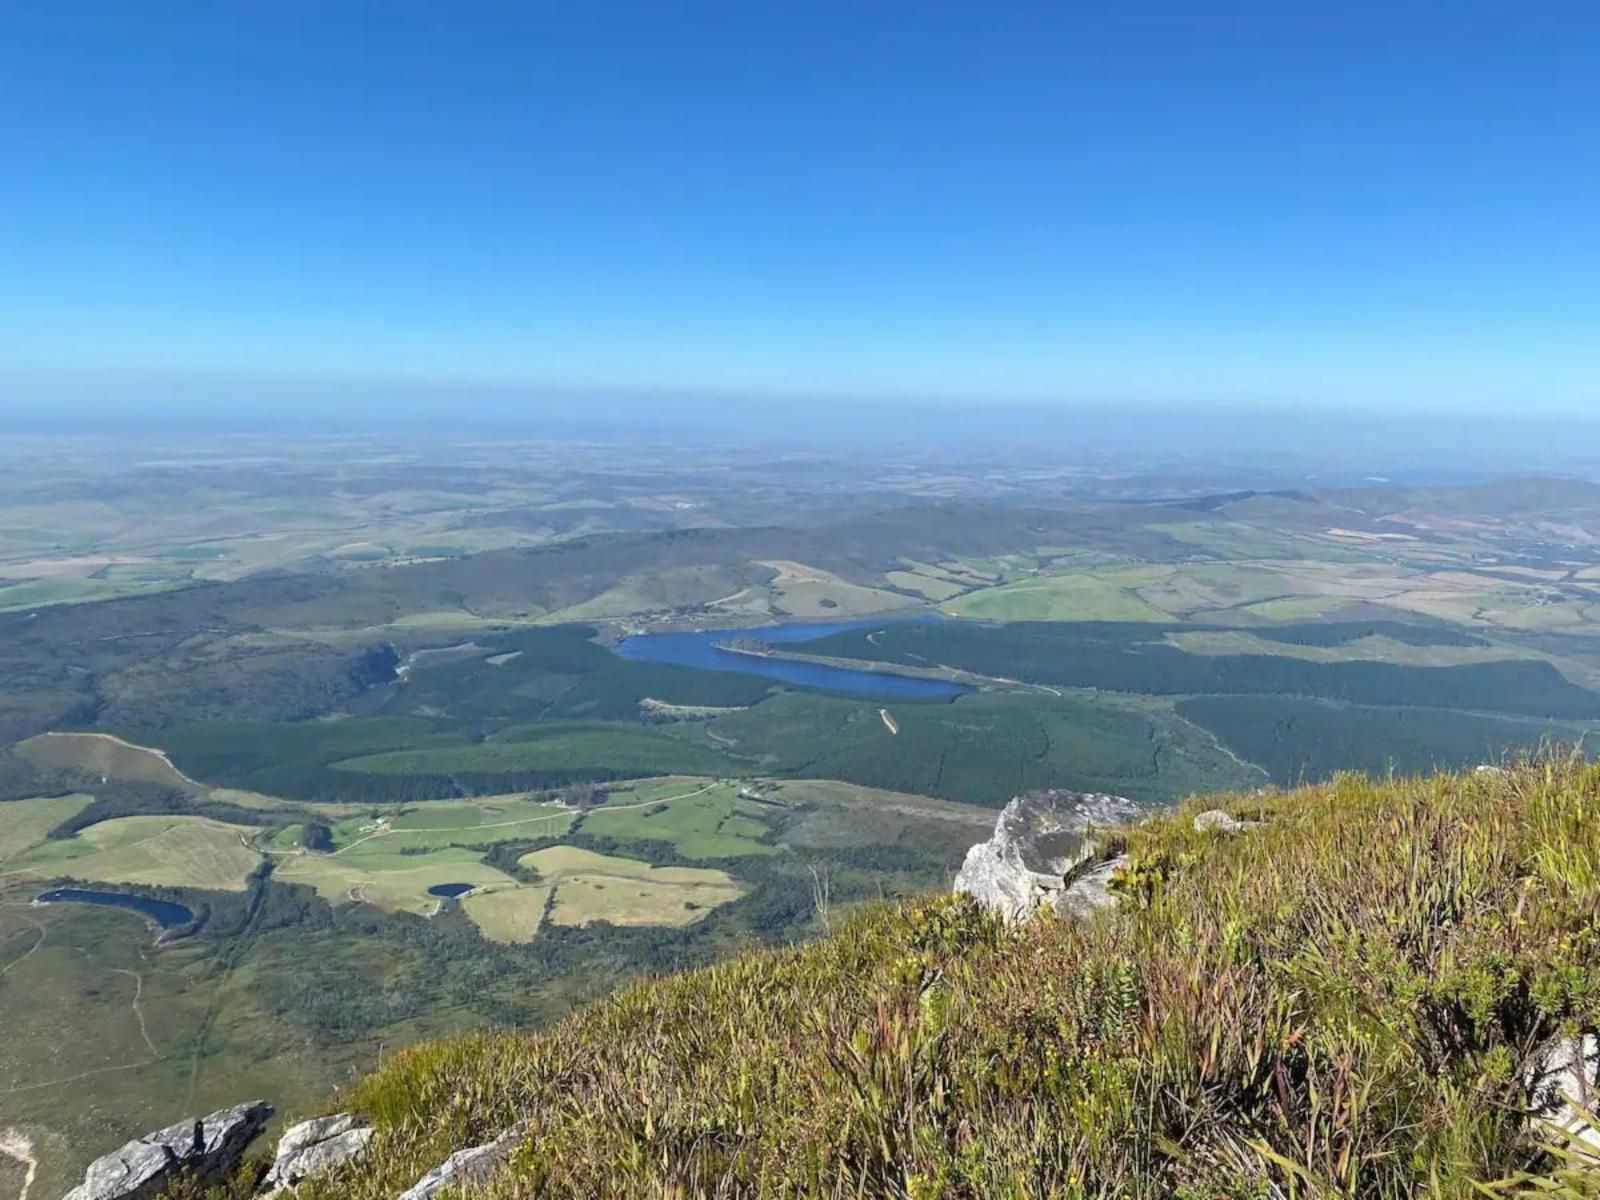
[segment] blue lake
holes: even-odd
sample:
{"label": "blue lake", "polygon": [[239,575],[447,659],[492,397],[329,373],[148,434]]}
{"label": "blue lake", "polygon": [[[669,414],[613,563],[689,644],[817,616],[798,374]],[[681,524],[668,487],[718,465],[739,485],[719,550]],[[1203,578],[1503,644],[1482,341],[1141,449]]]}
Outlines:
{"label": "blue lake", "polygon": [[633,635],[619,643],[615,650],[623,658],[758,675],[789,684],[882,699],[944,699],[973,690],[965,685],[947,681],[768,658],[718,649],[716,643],[742,637],[758,639],[776,646],[807,641],[848,629],[881,628],[887,621],[788,623],[763,627]]}
{"label": "blue lake", "polygon": [[41,893],[36,899],[42,903],[77,902],[120,908],[137,913],[158,922],[165,930],[189,924],[195,919],[191,910],[180,904],[136,895],[71,888],[60,888]]}

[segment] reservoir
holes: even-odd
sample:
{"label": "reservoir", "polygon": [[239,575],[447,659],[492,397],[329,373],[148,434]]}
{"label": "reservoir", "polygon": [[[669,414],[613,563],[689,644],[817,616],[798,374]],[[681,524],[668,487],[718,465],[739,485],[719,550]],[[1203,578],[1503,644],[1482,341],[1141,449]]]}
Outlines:
{"label": "reservoir", "polygon": [[674,664],[710,670],[739,672],[767,677],[788,684],[881,699],[944,699],[973,690],[965,685],[949,681],[770,658],[719,649],[716,644],[736,638],[754,638],[777,646],[811,640],[848,629],[880,628],[887,622],[879,621],[788,623],[762,627],[645,634],[625,638],[615,649],[620,656],[631,660]]}
{"label": "reservoir", "polygon": [[193,923],[194,916],[190,909],[180,904],[136,895],[71,888],[59,888],[42,893],[35,899],[40,903],[79,902],[120,908],[137,913],[156,922],[165,930]]}
{"label": "reservoir", "polygon": [[430,886],[427,890],[430,895],[443,898],[456,898],[473,890],[476,885],[468,883],[444,883]]}

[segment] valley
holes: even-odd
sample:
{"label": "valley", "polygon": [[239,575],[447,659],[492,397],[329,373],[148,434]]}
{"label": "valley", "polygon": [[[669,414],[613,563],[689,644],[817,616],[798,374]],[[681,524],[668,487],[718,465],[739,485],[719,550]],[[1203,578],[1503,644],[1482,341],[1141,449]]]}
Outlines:
{"label": "valley", "polygon": [[[1498,760],[1545,745],[1582,745],[1600,721],[1600,490],[1566,481],[1436,490],[1231,493],[1128,503],[1075,476],[1072,498],[892,495],[886,508],[819,500],[806,524],[774,522],[803,482],[775,473],[770,509],[702,485],[694,508],[624,506],[637,517],[431,555],[409,542],[383,557],[198,573],[149,592],[14,608],[0,618],[0,1000],[36,1015],[0,1051],[3,1123],[35,1147],[39,1195],[61,1190],[91,1150],[200,1108],[219,1107],[264,1071],[281,1112],[306,1112],[397,1047],[457,1030],[540,1027],[629,979],[809,938],[863,904],[944,888],[1008,799],[1037,788],[1114,793],[1152,810],[1196,794],[1289,786],[1351,769],[1400,775]],[[126,897],[144,912],[88,903],[73,891]],[[74,554],[131,548],[85,535]]]}

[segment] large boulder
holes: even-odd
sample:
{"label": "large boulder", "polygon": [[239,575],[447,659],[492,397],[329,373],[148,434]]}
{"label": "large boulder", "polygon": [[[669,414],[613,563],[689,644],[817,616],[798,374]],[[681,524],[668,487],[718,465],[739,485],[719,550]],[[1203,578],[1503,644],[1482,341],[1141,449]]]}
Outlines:
{"label": "large boulder", "polygon": [[522,1135],[522,1128],[514,1128],[503,1133],[492,1142],[456,1152],[430,1171],[400,1196],[397,1200],[428,1200],[449,1188],[470,1188],[486,1183],[495,1170],[509,1154]]}
{"label": "large boulder", "polygon": [[273,1190],[292,1187],[311,1175],[325,1171],[359,1156],[376,1131],[349,1112],[304,1121],[287,1129],[278,1142],[274,1163],[264,1181],[265,1186]]}
{"label": "large boulder", "polygon": [[1120,855],[1108,859],[1097,861],[1086,859],[1064,877],[1064,886],[1049,900],[1053,911],[1060,916],[1086,920],[1099,910],[1114,905],[1117,899],[1110,889],[1111,878],[1129,862],[1126,856]]}
{"label": "large boulder", "polygon": [[260,1133],[273,1113],[272,1107],[262,1100],[215,1112],[203,1118],[191,1118],[132,1141],[91,1164],[82,1183],[70,1191],[63,1200],[153,1200],[180,1176],[189,1176],[203,1183],[218,1182],[237,1166],[250,1142]]}
{"label": "large boulder", "polygon": [[992,838],[971,848],[955,881],[954,890],[972,895],[979,903],[1011,921],[1025,920],[1044,906],[1066,915],[1085,915],[1111,900],[1104,886],[1115,864],[1101,864],[1083,835],[1090,826],[1122,823],[1137,815],[1140,809],[1129,800],[1111,795],[1050,789],[1026,793],[1013,799],[1000,814]]}

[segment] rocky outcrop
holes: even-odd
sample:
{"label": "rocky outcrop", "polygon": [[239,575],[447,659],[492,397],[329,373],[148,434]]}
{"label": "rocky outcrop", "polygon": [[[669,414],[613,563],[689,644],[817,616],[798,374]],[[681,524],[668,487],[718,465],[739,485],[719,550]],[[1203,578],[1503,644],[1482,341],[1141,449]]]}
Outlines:
{"label": "rocky outcrop", "polygon": [[487,1182],[494,1171],[511,1152],[523,1131],[518,1128],[507,1131],[490,1143],[458,1151],[428,1173],[400,1196],[397,1200],[429,1200],[450,1187],[473,1187]]}
{"label": "rocky outcrop", "polygon": [[1106,794],[1048,790],[1027,793],[1012,800],[1001,813],[992,838],[971,848],[955,881],[954,890],[970,894],[983,906],[998,912],[1008,921],[1025,920],[1043,906],[1065,915],[1082,916],[1111,902],[1105,886],[1116,864],[1095,862],[1094,849],[1085,843],[1084,832],[1092,825],[1110,825],[1129,820],[1140,811],[1130,800]]}
{"label": "rocky outcrop", "polygon": [[1549,1044],[1533,1061],[1527,1081],[1536,1108],[1547,1129],[1568,1141],[1587,1154],[1600,1155],[1600,1128],[1596,1128],[1592,1118],[1600,1117],[1600,1037],[1586,1035],[1578,1038],[1562,1039]]}
{"label": "rocky outcrop", "polygon": [[290,1127],[279,1140],[273,1165],[264,1181],[265,1187],[274,1191],[294,1186],[307,1177],[333,1168],[360,1155],[375,1132],[352,1114],[342,1113],[311,1120]]}
{"label": "rocky outcrop", "polygon": [[130,1142],[118,1150],[99,1159],[89,1166],[83,1182],[69,1192],[63,1200],[154,1200],[181,1174],[205,1183],[220,1180],[236,1167],[250,1142],[260,1133],[274,1110],[262,1100],[222,1110],[200,1119],[188,1119]]}
{"label": "rocky outcrop", "polygon": [[1230,835],[1240,833],[1256,826],[1259,822],[1241,820],[1220,809],[1215,809],[1199,813],[1193,820],[1193,827],[1196,832],[1217,832]]}
{"label": "rocky outcrop", "polygon": [[1056,915],[1086,920],[1100,909],[1115,905],[1116,897],[1109,888],[1111,879],[1128,861],[1126,856],[1119,855],[1102,861],[1086,859],[1065,877],[1065,886],[1051,900],[1051,906]]}

